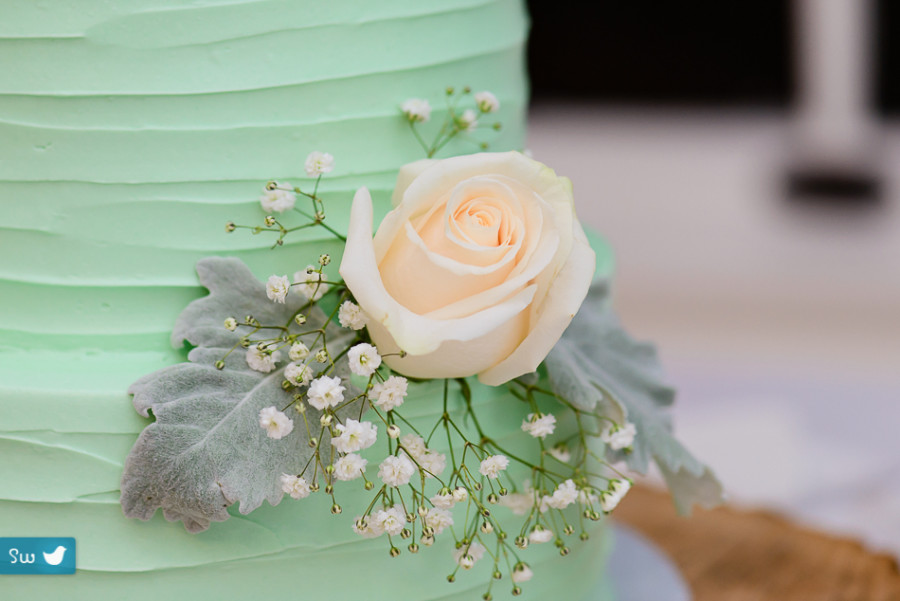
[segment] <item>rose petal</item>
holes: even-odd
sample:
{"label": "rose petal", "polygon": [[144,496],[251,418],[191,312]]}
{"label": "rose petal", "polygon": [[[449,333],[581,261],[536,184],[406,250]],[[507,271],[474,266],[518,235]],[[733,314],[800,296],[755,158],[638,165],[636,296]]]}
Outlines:
{"label": "rose petal", "polygon": [[580,224],[574,220],[573,225],[573,245],[571,254],[551,286],[539,310],[534,327],[518,347],[506,358],[492,367],[478,374],[479,381],[487,385],[497,386],[521,375],[535,371],[562,335],[587,295],[595,268],[596,257]]}
{"label": "rose petal", "polygon": [[381,324],[401,349],[412,355],[419,355],[436,351],[444,341],[461,341],[474,340],[493,332],[523,312],[531,304],[537,286],[528,286],[503,303],[477,312],[462,319],[435,320],[413,313],[390,296],[384,286],[376,263],[372,235],[373,211],[371,197],[366,188],[360,188],[354,197],[344,254],[339,271],[360,305],[370,317],[370,331],[377,328],[376,324]]}

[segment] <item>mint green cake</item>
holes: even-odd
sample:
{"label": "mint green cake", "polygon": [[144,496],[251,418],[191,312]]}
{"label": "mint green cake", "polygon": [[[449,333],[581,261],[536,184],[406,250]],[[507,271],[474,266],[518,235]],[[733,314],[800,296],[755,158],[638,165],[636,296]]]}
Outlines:
{"label": "mint green cake", "polygon": [[[489,89],[500,99],[503,131],[491,139],[492,151],[523,148],[527,89],[523,58],[528,22],[521,0],[380,0],[372,2],[285,0],[152,0],[128,2],[51,0],[4,6],[0,12],[0,200],[2,207],[0,239],[0,442],[0,536],[69,536],[77,538],[77,573],[73,576],[0,576],[2,599],[112,600],[298,598],[422,600],[479,598],[489,575],[481,565],[449,585],[444,578],[452,569],[451,540],[440,540],[414,557],[390,558],[383,541],[362,539],[352,532],[353,506],[368,502],[363,490],[345,495],[345,514],[331,517],[324,494],[239,515],[195,535],[157,515],[147,523],[123,517],[118,488],[127,452],[148,422],[136,413],[125,390],[141,376],[185,359],[185,349],[170,347],[169,338],[176,315],[192,300],[204,295],[193,266],[204,256],[238,255],[261,277],[273,272],[292,272],[323,251],[339,257],[340,247],[318,229],[272,252],[270,238],[226,235],[225,221],[258,222],[260,188],[268,179],[302,180],[304,157],[314,149],[334,154],[337,166],[322,187],[331,227],[345,232],[353,190],[364,184],[373,192],[378,216],[386,213],[399,166],[423,156],[397,108],[408,97],[428,98],[439,114],[447,85]],[[610,540],[595,523],[594,535],[563,559],[551,544],[527,550],[535,577],[520,599],[545,599],[564,590],[566,599],[580,600],[602,573]],[[474,401],[512,449],[526,436],[507,415],[508,390],[477,386]],[[410,392],[410,415],[427,423],[440,412],[440,388],[425,383]],[[478,145],[463,137],[442,150],[442,155],[475,152]],[[609,270],[609,253],[597,243],[599,270]],[[508,586],[495,588],[495,598],[506,598]]]}

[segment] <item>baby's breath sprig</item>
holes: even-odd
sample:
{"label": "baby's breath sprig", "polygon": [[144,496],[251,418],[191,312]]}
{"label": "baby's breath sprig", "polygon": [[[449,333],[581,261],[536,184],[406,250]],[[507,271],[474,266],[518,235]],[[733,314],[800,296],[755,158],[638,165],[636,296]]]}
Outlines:
{"label": "baby's breath sprig", "polygon": [[[486,115],[496,112],[501,107],[496,95],[486,90],[472,94],[472,90],[468,85],[459,90],[451,86],[445,89],[446,113],[444,120],[430,143],[426,141],[419,128],[431,118],[432,108],[426,99],[412,98],[405,101],[400,108],[409,125],[414,136],[423,149],[427,157],[431,158],[457,136],[464,133],[471,133],[488,127],[494,131],[499,131],[503,125],[498,121],[487,126],[483,123]],[[473,102],[471,108],[462,108],[461,102],[470,98]],[[488,142],[482,141],[478,143],[480,150],[487,150],[489,146]]]}
{"label": "baby's breath sprig", "polygon": [[[284,181],[271,180],[265,184],[259,202],[266,214],[262,225],[240,225],[230,221],[225,224],[226,232],[231,233],[238,229],[249,229],[254,235],[270,233],[278,235],[271,248],[282,246],[286,237],[295,232],[315,227],[322,227],[339,240],[345,243],[346,237],[325,222],[325,204],[319,193],[320,183],[324,175],[332,171],[334,167],[334,158],[331,154],[315,151],[308,155],[304,167],[307,177],[313,179],[312,190],[309,191]],[[282,214],[288,211],[298,214],[306,220],[298,225],[286,224],[283,219],[275,217],[274,213]],[[298,195],[310,200],[310,211],[303,210],[297,206]]]}

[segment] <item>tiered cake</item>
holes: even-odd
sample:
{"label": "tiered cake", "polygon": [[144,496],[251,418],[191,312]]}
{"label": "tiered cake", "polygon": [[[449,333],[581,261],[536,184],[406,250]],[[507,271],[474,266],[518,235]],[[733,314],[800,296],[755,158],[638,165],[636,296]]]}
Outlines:
{"label": "tiered cake", "polygon": [[[130,383],[153,370],[184,360],[185,350],[170,348],[169,337],[175,318],[188,302],[204,294],[193,267],[199,258],[215,254],[237,254],[263,277],[274,270],[294,272],[307,257],[341,250],[318,231],[270,252],[271,238],[225,235],[224,221],[259,221],[258,193],[264,181],[301,178],[303,157],[312,150],[330,151],[338,161],[323,190],[331,226],[345,231],[352,191],[364,184],[374,192],[377,216],[385,214],[398,167],[422,155],[397,108],[408,97],[428,97],[438,112],[447,85],[489,89],[501,100],[502,132],[492,140],[492,150],[523,148],[526,90],[523,55],[528,21],[520,0],[317,2],[302,0],[155,0],[132,2],[46,0],[0,9],[0,207],[0,299],[0,536],[74,536],[78,541],[76,576],[3,576],[2,599],[198,599],[301,598],[422,600],[478,597],[484,586],[482,576],[445,583],[451,541],[444,541],[404,562],[389,557],[383,543],[358,538],[351,530],[353,514],[329,517],[326,498],[290,501],[231,519],[195,536],[158,515],[147,524],[122,516],[118,485],[127,452],[147,421],[135,414],[126,391]],[[564,560],[551,545],[528,552],[532,567],[543,575],[527,588],[524,598],[545,598],[551,590],[577,600],[602,570],[606,539],[597,535]],[[504,388],[478,387],[475,400],[513,448],[522,434],[516,421],[503,425]],[[409,396],[413,415],[434,418],[438,388],[419,386]],[[442,153],[474,152],[478,146],[460,138]]]}

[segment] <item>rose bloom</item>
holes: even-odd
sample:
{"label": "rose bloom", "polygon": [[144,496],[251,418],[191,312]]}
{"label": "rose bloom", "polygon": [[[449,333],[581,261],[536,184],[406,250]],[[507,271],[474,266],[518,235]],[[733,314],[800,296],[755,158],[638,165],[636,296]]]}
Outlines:
{"label": "rose bloom", "polygon": [[[498,385],[536,369],[561,336],[585,298],[594,272],[595,256],[575,215],[571,183],[545,166],[517,152],[487,153],[411,163],[401,168],[393,197],[394,209],[387,214],[372,239],[373,208],[369,191],[362,187],[355,195],[340,273],[364,312],[369,316],[368,332],[390,369],[419,379],[477,376],[483,384]],[[408,354],[402,358],[395,353],[402,350]]]}

